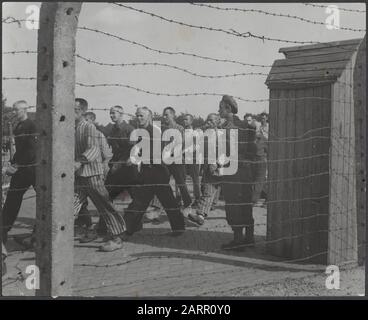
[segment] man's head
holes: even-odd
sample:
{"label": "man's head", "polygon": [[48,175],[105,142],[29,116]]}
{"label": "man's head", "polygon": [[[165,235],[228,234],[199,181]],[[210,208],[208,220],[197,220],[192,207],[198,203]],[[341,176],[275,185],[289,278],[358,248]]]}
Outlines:
{"label": "man's head", "polygon": [[219,124],[219,115],[215,113],[211,113],[207,116],[206,123],[210,128],[217,128]]}
{"label": "man's head", "polygon": [[191,114],[186,114],[183,119],[184,127],[185,128],[191,128],[193,123],[194,118],[193,117]]}
{"label": "man's head", "polygon": [[86,112],[84,115],[86,120],[89,122],[94,124],[96,120],[96,114],[93,112]]}
{"label": "man's head", "polygon": [[221,118],[226,118],[229,116],[238,112],[238,107],[236,102],[234,98],[228,95],[224,95],[219,105],[219,113]]}
{"label": "man's head", "polygon": [[110,108],[110,117],[113,123],[121,123],[123,120],[124,110],[122,106],[117,105]]}
{"label": "man's head", "polygon": [[16,101],[13,105],[13,110],[18,121],[22,121],[26,119],[27,117],[27,113],[28,105],[26,101],[24,100],[18,100],[20,101]]}
{"label": "man's head", "polygon": [[260,116],[261,116],[261,123],[262,125],[266,124],[268,120],[268,116],[267,113],[263,112]]}
{"label": "man's head", "polygon": [[163,117],[164,121],[166,124],[170,124],[175,122],[175,110],[171,107],[165,107],[163,111]]}
{"label": "man's head", "polygon": [[246,115],[245,113],[244,119],[249,126],[253,121],[253,118],[251,114],[247,113]]}
{"label": "man's head", "polygon": [[81,98],[76,98],[75,101],[75,116],[76,120],[81,120],[88,108],[88,103],[85,99]]}
{"label": "man's head", "polygon": [[151,124],[152,126],[153,122],[153,113],[148,107],[144,106],[143,108],[147,109],[149,113],[149,124]]}
{"label": "man's head", "polygon": [[151,124],[152,120],[152,113],[150,109],[146,107],[138,107],[136,110],[136,115],[138,123],[138,125],[140,128],[144,128]]}

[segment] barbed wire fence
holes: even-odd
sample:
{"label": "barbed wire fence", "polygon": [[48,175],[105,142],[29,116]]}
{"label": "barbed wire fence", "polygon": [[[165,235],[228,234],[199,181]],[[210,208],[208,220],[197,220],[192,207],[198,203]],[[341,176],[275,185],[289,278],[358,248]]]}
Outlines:
{"label": "barbed wire fence", "polygon": [[[349,220],[356,209],[347,205],[341,198],[337,197],[337,203],[330,202],[331,192],[340,192],[335,185],[330,184],[331,191],[314,197],[311,189],[308,197],[278,197],[274,200],[266,200],[264,204],[268,207],[284,204],[291,205],[307,202],[313,203],[325,201],[323,206],[315,207],[310,206],[310,212],[302,212],[302,216],[292,218],[288,217],[279,221],[255,222],[256,236],[259,228],[263,228],[262,240],[256,241],[256,246],[267,246],[285,241],[303,240],[312,236],[319,237],[332,235],[342,243],[341,250],[336,252],[334,248],[323,249],[301,258],[283,258],[278,261],[285,263],[299,263],[309,261],[332,253],[341,259],[340,266],[349,265],[356,259],[342,261],[347,256],[342,250],[354,252],[350,255],[354,257],[365,242],[356,245],[341,234],[345,232],[354,232],[355,225],[353,220],[341,226],[342,219]],[[291,172],[285,177],[267,180],[268,188],[275,188],[279,185],[297,181],[302,189],[316,178],[333,176],[338,180],[348,180],[350,176],[361,177],[361,173],[355,171],[355,155],[343,152],[346,147],[345,143],[354,144],[355,138],[346,132],[347,136],[341,134],[340,127],[322,126],[317,128],[309,129],[295,136],[278,136],[270,131],[269,148],[280,148],[284,150],[290,145],[299,148],[306,143],[317,143],[319,154],[312,147],[304,151],[302,156],[267,160],[269,167],[278,166],[275,172],[280,172],[282,166],[291,165],[293,169],[309,165],[309,174],[300,176],[298,172]],[[219,75],[203,75],[175,65],[156,63],[137,62],[113,63],[101,61],[76,54],[77,58],[89,64],[107,67],[161,67],[183,72],[203,79],[216,79],[250,76],[268,76],[263,72],[247,72]],[[247,32],[243,33],[236,31],[189,24],[178,20],[168,18],[123,4],[113,3],[112,5],[132,10],[166,22],[196,29],[222,33],[240,38],[256,38],[263,41],[271,41],[304,45],[320,43],[313,41],[302,41],[272,38]],[[95,33],[129,43],[160,54],[189,56],[196,58],[224,63],[230,63],[248,67],[269,68],[273,66],[202,56],[194,53],[165,51],[152,48],[140,43],[100,30],[81,26],[77,29]],[[143,255],[119,262],[120,258],[111,263],[76,262],[74,266],[82,268],[102,268],[106,270],[98,280],[103,280],[110,270],[147,259],[183,259],[183,253],[179,251],[163,253],[157,256]],[[120,83],[109,83],[89,84],[76,81],[76,86],[88,88],[105,87],[117,87],[133,90],[144,94],[173,97],[204,96],[221,96],[227,93],[195,92],[179,93],[157,92]],[[119,283],[99,284],[82,289],[75,288],[75,292],[79,293],[103,290],[116,286],[131,285],[147,281],[160,281],[174,279],[179,275],[163,274],[156,276],[148,273],[147,277],[130,281],[124,278]],[[243,97],[233,96],[239,101],[254,103],[278,101],[319,101],[341,103],[348,106],[352,104],[352,99],[334,99],[312,96],[260,99],[250,99]],[[273,13],[261,10],[219,7],[211,5],[191,3],[212,10],[237,11],[276,16],[293,19],[305,23],[321,24],[321,22],[309,20],[302,17]],[[184,280],[194,275],[199,278],[232,273],[239,273],[239,269],[219,268],[221,269],[191,272],[187,272],[181,275]],[[265,237],[264,228],[290,228],[290,224],[296,224],[290,235],[270,240]],[[226,234],[230,229],[227,223],[220,223],[201,226],[198,231],[212,233],[221,232]],[[298,223],[313,220],[314,225],[326,218],[330,219],[330,226],[311,231]],[[217,248],[207,249],[198,243],[197,253],[189,255],[189,257],[200,257],[209,253],[225,253]],[[331,163],[332,155],[343,160],[340,168],[323,168],[318,162],[321,157],[325,163]],[[37,77],[12,75],[3,77],[3,81],[37,81]],[[305,81],[291,80],[284,83],[323,85],[329,81]],[[145,231],[142,236],[152,240],[161,228],[153,228]],[[14,54],[38,54],[35,50],[4,51],[3,55]],[[8,17],[1,22],[6,23],[16,23],[20,28],[25,20]],[[344,45],[337,45],[341,50],[350,52],[357,51]],[[10,159],[10,155],[3,154],[2,160],[3,168]],[[226,203],[226,206],[239,205],[254,205],[245,201],[244,203]],[[353,87],[352,81],[345,82],[335,81],[347,87]],[[89,111],[109,111],[109,108],[90,108]],[[321,140],[330,144],[327,149],[321,150]],[[116,204],[126,207],[128,201],[117,200]],[[342,30],[357,31],[366,30],[346,27]],[[53,108],[52,112],[59,117],[64,116]],[[35,198],[34,194],[23,199],[29,201]],[[9,192],[8,184],[4,183],[3,190]],[[300,66],[300,72],[310,71]],[[33,167],[40,166],[39,162],[28,166]],[[254,184],[254,182],[237,182],[241,184]],[[122,185],[126,187],[141,187],[136,185]],[[3,174],[3,182],[10,179]],[[362,12],[358,10],[345,10],[351,12]],[[194,183],[190,180],[186,182],[190,186]],[[333,206],[336,211],[328,210]],[[74,126],[70,126],[69,130],[74,130]],[[224,219],[224,214],[217,217]],[[251,247],[251,245],[241,245],[245,247]],[[36,133],[36,137],[43,133]],[[18,138],[13,135],[11,139]],[[11,281],[7,285],[15,283]]]}

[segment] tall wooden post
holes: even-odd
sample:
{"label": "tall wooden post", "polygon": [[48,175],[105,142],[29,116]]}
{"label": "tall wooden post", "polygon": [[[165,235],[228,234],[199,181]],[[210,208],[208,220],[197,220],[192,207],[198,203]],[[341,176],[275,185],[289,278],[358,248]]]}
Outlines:
{"label": "tall wooden post", "polygon": [[40,287],[35,294],[39,296],[67,296],[72,294],[73,250],[73,233],[74,147],[74,130],[75,46],[75,39],[79,13],[81,8],[81,3],[63,2],[43,2],[41,7],[38,37],[37,94],[37,108],[36,117],[39,128],[38,156],[36,174],[37,201],[36,230],[37,239],[36,248],[36,263],[40,271]]}
{"label": "tall wooden post", "polygon": [[366,87],[366,36],[360,44],[357,54],[356,62],[354,68],[354,103],[355,115],[356,157],[356,169],[357,177],[356,181],[357,189],[357,211],[358,233],[358,261],[360,265],[364,264],[366,257],[366,158]]}
{"label": "tall wooden post", "polygon": [[[0,257],[2,257],[3,253],[3,249],[2,245],[3,241],[2,233],[3,227],[3,215],[2,217],[3,211],[2,209],[3,205],[3,191],[1,190],[2,191],[0,195],[1,204],[0,211]],[[0,297],[4,296],[3,295],[2,290],[3,285],[2,278],[1,276],[0,283]],[[0,133],[0,140],[2,144],[3,142],[3,128],[1,128]],[[3,123],[3,109],[1,110],[0,119],[0,123]],[[3,180],[3,175],[1,175],[0,182],[2,188]],[[0,263],[0,272],[2,276],[2,263]]]}

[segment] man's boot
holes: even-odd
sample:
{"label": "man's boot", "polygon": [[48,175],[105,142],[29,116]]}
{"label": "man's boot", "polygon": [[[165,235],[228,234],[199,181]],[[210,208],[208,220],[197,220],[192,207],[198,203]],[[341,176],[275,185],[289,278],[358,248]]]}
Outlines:
{"label": "man's boot", "polygon": [[245,232],[244,243],[248,245],[249,246],[254,246],[255,241],[254,238],[254,225],[245,227]]}
{"label": "man's boot", "polygon": [[227,250],[242,251],[245,249],[243,235],[243,228],[241,227],[235,227],[237,228],[233,228],[234,235],[234,239],[230,242],[222,245],[222,249]]}

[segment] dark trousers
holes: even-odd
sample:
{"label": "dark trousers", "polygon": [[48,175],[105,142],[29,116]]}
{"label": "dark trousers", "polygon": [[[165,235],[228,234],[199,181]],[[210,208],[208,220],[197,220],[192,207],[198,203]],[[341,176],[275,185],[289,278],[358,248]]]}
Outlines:
{"label": "dark trousers", "polygon": [[181,197],[183,201],[184,207],[187,207],[191,205],[192,201],[191,197],[188,190],[186,183],[186,174],[185,165],[183,164],[172,164],[168,166],[168,168],[170,173],[174,178],[176,184],[180,191]]}
{"label": "dark trousers", "polygon": [[137,184],[138,174],[137,166],[134,165],[130,166],[123,165],[118,169],[114,172],[109,171],[106,178],[105,183],[106,188],[108,191],[111,199],[113,200],[123,191],[127,190],[132,198],[134,197],[134,188],[130,186]]}
{"label": "dark trousers", "polygon": [[22,203],[23,197],[25,193],[29,188],[31,186],[35,187],[35,169],[31,167],[27,168],[19,168],[11,178],[9,189],[6,198],[3,209],[3,238],[4,244],[7,240],[7,236],[13,225],[18,216],[20,208]]}
{"label": "dark trousers", "polygon": [[88,228],[92,226],[92,219],[91,214],[88,210],[88,199],[86,199],[86,200],[82,205],[80,210],[79,211],[78,216],[75,222],[75,224],[80,226],[84,226]]}
{"label": "dark trousers", "polygon": [[248,226],[253,228],[254,224],[254,221],[252,213],[252,182],[251,168],[249,163],[239,163],[238,171],[235,175],[222,176],[222,184],[221,184],[225,202],[225,209],[227,222],[231,226],[233,230],[237,228],[242,228]]}
{"label": "dark trousers", "polygon": [[260,198],[262,191],[265,191],[264,188],[266,184],[267,161],[265,157],[258,157],[258,155],[255,159],[255,163],[252,166],[253,176],[254,182],[255,180],[252,202],[257,202]]}
{"label": "dark trousers", "polygon": [[193,184],[193,190],[194,196],[196,201],[199,201],[201,196],[200,184],[199,173],[200,169],[200,165],[198,164],[186,164],[186,174],[187,174],[191,177]]}
{"label": "dark trousers", "polygon": [[135,196],[126,211],[124,218],[127,228],[127,232],[131,234],[142,229],[142,219],[147,209],[155,195],[163,206],[169,220],[172,230],[185,230],[184,221],[184,217],[179,208],[170,185],[169,186],[170,176],[168,170],[162,165],[153,165],[151,166],[143,165],[140,174],[140,183],[135,188]]}

